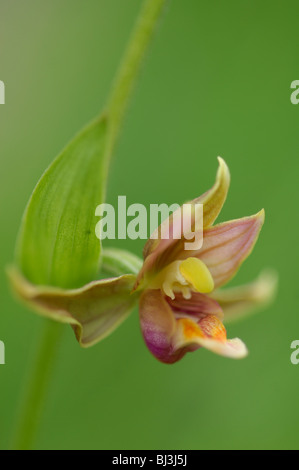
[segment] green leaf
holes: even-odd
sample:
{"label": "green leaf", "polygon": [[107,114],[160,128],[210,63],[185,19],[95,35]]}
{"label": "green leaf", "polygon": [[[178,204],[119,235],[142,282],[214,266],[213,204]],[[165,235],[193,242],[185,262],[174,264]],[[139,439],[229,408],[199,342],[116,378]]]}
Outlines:
{"label": "green leaf", "polygon": [[105,192],[107,173],[107,120],[102,116],[86,127],[65,149],[54,161],[44,174],[38,183],[30,199],[24,215],[17,244],[16,261],[19,268],[25,277],[34,284],[72,288],[80,287],[94,279],[98,273],[101,247],[100,242],[95,234],[95,210],[98,204],[103,203]]}

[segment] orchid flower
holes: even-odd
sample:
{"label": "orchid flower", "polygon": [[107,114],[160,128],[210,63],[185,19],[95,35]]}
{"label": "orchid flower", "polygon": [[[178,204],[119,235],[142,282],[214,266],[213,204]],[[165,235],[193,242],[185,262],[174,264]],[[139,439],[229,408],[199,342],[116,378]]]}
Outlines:
{"label": "orchid flower", "polygon": [[213,225],[226,199],[230,182],[229,170],[224,160],[219,157],[219,166],[215,183],[211,189],[188,204],[203,204],[203,243],[200,249],[192,251],[185,250],[183,231],[180,238],[170,236],[166,239],[161,236],[165,223],[170,229],[170,234],[181,229],[177,224],[176,212],[158,228],[155,238],[150,238],[145,245],[143,265],[135,256],[119,250],[105,250],[102,269],[115,270],[116,276],[94,281],[78,289],[67,290],[54,287],[37,286],[30,283],[14,268],[10,270],[11,282],[17,294],[39,313],[57,321],[71,325],[81,346],[90,347],[108,335],[127,317],[138,302],[141,329],[147,347],[158,360],[165,363],[173,363],[179,360],[187,353],[203,347],[223,356],[238,359],[247,356],[247,348],[239,338],[228,340],[223,320],[236,318],[271,299],[275,289],[275,276],[264,274],[256,281],[243,287],[224,290],[219,289],[235,275],[243,262],[250,254],[256,242],[264,221],[264,209],[252,216]]}

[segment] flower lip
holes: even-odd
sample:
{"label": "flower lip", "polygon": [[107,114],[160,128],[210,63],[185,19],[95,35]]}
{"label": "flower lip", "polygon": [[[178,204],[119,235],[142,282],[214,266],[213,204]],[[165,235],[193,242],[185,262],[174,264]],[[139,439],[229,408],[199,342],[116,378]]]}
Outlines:
{"label": "flower lip", "polygon": [[141,328],[146,344],[153,355],[160,361],[164,363],[171,364],[181,359],[187,352],[191,352],[203,347],[215,353],[228,357],[236,359],[240,359],[246,356],[248,352],[246,347],[242,341],[237,338],[231,340],[227,340],[226,331],[221,319],[217,313],[219,308],[215,302],[202,294],[193,294],[196,296],[200,296],[201,300],[193,304],[198,303],[198,308],[202,311],[184,311],[184,303],[190,302],[179,297],[174,300],[167,301],[162,292],[158,290],[146,290],[142,295],[140,301],[140,318]]}

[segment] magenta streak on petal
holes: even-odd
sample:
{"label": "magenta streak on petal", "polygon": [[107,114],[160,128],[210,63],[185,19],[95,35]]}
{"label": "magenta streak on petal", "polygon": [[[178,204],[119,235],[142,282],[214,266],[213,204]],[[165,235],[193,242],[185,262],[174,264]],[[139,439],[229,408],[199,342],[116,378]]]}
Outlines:
{"label": "magenta streak on petal", "polygon": [[[180,349],[176,351],[173,346],[171,339],[164,334],[152,324],[147,324],[141,321],[141,327],[145,343],[151,353],[160,361],[164,363],[171,364],[175,363],[183,357],[188,351],[184,348]],[[175,316],[174,319],[175,322]]]}
{"label": "magenta streak on petal", "polygon": [[174,314],[165,299],[162,293],[158,290],[148,290],[143,293],[140,300],[140,323],[143,336],[146,344],[151,353],[159,360],[162,362],[171,364],[177,361],[183,357],[187,351],[184,348],[176,351],[173,345],[173,337],[176,331],[176,322]]}
{"label": "magenta streak on petal", "polygon": [[223,313],[221,308],[219,304],[213,299],[204,294],[198,293],[192,293],[191,299],[186,299],[180,294],[176,294],[174,301],[169,298],[167,300],[171,308],[175,312],[180,312],[192,315],[195,317],[200,316],[203,314],[212,314],[216,316],[221,319],[223,318]]}

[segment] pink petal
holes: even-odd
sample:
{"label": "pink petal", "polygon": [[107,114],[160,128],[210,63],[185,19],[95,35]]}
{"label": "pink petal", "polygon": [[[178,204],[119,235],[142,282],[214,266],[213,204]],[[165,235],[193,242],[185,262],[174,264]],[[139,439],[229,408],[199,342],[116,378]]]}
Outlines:
{"label": "pink petal", "polygon": [[264,222],[264,209],[255,215],[231,221],[216,225],[205,230],[203,244],[202,248],[198,251],[183,251],[177,255],[179,259],[184,259],[191,256],[197,257],[203,261],[209,270],[213,278],[215,287],[216,288],[228,282],[237,272],[239,268],[252,251]]}
{"label": "pink petal", "polygon": [[216,288],[228,282],[236,273],[243,262],[251,253],[256,242],[264,221],[264,210],[253,216],[235,220],[214,226],[208,229],[204,233],[204,241],[203,246],[197,255],[207,266],[213,278]]}

